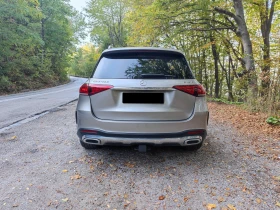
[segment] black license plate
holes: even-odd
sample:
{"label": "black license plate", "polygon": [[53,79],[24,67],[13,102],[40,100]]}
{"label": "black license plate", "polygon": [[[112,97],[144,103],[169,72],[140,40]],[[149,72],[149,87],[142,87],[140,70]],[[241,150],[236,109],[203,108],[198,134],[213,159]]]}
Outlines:
{"label": "black license plate", "polygon": [[164,102],[164,93],[123,93],[123,103],[138,104],[163,104]]}

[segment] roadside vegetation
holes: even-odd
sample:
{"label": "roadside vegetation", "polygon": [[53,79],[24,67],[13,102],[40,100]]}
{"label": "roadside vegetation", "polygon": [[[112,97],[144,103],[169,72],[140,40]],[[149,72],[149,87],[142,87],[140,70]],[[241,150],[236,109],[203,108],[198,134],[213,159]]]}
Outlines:
{"label": "roadside vegetation", "polygon": [[61,0],[14,0],[10,1],[6,0],[1,0],[0,5],[0,94],[19,92],[19,91],[36,89],[60,84],[68,81],[67,73],[66,69],[69,65],[70,57],[69,55],[74,51],[78,38],[84,36],[83,30],[84,24],[83,17],[69,5],[69,1]]}
{"label": "roadside vegetation", "polygon": [[90,77],[97,62],[100,56],[100,51],[98,48],[91,44],[87,44],[78,48],[72,55],[72,58],[70,63],[70,67],[67,72],[71,75],[76,76],[83,77],[87,78]]}

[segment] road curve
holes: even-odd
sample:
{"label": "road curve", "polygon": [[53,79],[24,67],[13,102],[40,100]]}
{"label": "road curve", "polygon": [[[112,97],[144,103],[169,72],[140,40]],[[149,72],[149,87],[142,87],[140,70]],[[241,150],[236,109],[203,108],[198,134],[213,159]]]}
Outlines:
{"label": "road curve", "polygon": [[16,94],[5,96],[0,96],[0,108],[1,112],[0,117],[0,130],[19,121],[29,118],[40,113],[42,113],[57,107],[68,103],[78,98],[79,92],[79,87],[87,80],[84,78],[70,77],[71,81],[70,83],[63,85],[45,89]]}

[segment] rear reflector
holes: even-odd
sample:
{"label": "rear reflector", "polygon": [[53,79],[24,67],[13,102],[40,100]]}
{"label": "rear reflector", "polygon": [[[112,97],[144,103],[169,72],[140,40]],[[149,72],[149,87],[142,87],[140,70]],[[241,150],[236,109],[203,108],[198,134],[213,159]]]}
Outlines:
{"label": "rear reflector", "polygon": [[88,84],[86,83],[84,84],[80,87],[79,93],[83,95],[86,95],[90,96],[101,92],[112,88],[114,87],[110,85],[104,85],[92,84]]}
{"label": "rear reflector", "polygon": [[188,131],[188,135],[194,135],[203,134],[204,132],[204,130],[196,130],[194,131]]}
{"label": "rear reflector", "polygon": [[176,85],[178,86],[174,86],[172,87],[183,92],[187,93],[196,97],[201,97],[206,95],[206,92],[202,85]]}
{"label": "rear reflector", "polygon": [[93,130],[81,130],[82,133],[86,133],[97,134],[97,131]]}

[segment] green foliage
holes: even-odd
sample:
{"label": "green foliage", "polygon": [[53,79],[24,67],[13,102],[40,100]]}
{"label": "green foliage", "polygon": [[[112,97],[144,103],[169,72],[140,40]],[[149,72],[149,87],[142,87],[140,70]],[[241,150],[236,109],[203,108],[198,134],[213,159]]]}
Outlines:
{"label": "green foliage", "polygon": [[278,125],[279,127],[280,123],[280,118],[275,116],[276,117],[268,117],[266,121],[268,124],[273,125]]}
{"label": "green foliage", "polygon": [[126,38],[127,30],[125,29],[123,20],[128,9],[128,5],[129,1],[123,0],[90,0],[87,7],[86,11],[90,19],[89,25],[91,29],[91,37],[95,44],[96,44],[103,49],[107,49],[109,45],[113,45],[115,47],[122,47],[126,46]]}
{"label": "green foliage", "polygon": [[64,0],[0,0],[0,44],[1,48],[0,53],[0,93],[16,92],[21,90],[39,88],[46,86],[58,84],[67,80],[67,76],[66,69],[69,65],[70,60],[69,55],[74,48],[77,38],[83,34],[76,31],[84,25],[81,16]]}
{"label": "green foliage", "polygon": [[96,48],[92,45],[87,45],[80,48],[73,54],[73,58],[72,58],[70,67],[68,70],[71,75],[83,77],[90,77],[93,72],[95,66],[100,56],[100,54]]}

